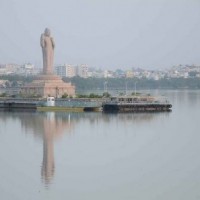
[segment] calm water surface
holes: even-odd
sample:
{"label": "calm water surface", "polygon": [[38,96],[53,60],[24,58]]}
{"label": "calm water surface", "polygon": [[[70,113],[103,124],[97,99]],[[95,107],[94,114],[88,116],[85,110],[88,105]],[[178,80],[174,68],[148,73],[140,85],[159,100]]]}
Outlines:
{"label": "calm water surface", "polygon": [[[162,91],[169,99],[173,105],[173,111],[169,113],[110,114],[96,113],[56,113],[50,112],[44,113],[0,112],[0,196],[2,200],[46,200],[60,200],[64,199],[77,200],[130,200],[134,199],[141,200],[152,200],[156,199],[169,200],[187,200],[200,199],[200,95],[200,91]],[[160,93],[158,90],[153,93]]]}

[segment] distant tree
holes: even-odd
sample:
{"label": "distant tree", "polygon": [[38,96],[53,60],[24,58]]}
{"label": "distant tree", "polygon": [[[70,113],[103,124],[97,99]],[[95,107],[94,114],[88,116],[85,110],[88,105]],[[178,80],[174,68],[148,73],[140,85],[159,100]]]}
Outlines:
{"label": "distant tree", "polygon": [[88,98],[88,95],[80,94],[76,94],[76,97],[79,98]]}
{"label": "distant tree", "polygon": [[62,96],[62,98],[67,98],[68,96],[67,92],[66,94],[65,92]]}
{"label": "distant tree", "polygon": [[90,92],[89,98],[101,98],[102,96],[97,94],[91,93]]}
{"label": "distant tree", "polygon": [[11,86],[11,82],[10,81],[6,81],[5,83],[5,87],[10,87]]}
{"label": "distant tree", "polygon": [[197,73],[198,75],[198,72],[192,71],[188,73],[190,75],[188,76],[192,78],[196,77]]}
{"label": "distant tree", "polygon": [[6,97],[8,95],[6,93],[2,93],[1,92],[0,97]]}
{"label": "distant tree", "polygon": [[[136,96],[141,94],[142,93],[136,92],[137,93],[133,92],[132,91],[131,95],[136,95]],[[150,94],[147,95],[150,96]]]}
{"label": "distant tree", "polygon": [[102,94],[104,95],[102,96],[107,98],[111,96],[111,94],[107,92],[105,92]]}

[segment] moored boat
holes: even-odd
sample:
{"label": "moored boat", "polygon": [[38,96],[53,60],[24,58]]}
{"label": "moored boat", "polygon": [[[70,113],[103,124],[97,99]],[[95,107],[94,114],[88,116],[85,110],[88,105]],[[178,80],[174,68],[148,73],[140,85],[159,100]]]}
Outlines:
{"label": "moored boat", "polygon": [[146,95],[136,95],[134,96],[120,96],[112,97],[107,101],[105,101],[102,105],[103,111],[106,112],[156,112],[171,111],[172,106],[166,98],[162,97],[157,97]]}

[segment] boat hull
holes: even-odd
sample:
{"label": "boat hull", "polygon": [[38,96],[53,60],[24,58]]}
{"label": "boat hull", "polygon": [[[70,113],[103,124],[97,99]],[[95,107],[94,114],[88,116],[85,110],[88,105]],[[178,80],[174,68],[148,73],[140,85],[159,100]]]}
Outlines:
{"label": "boat hull", "polygon": [[171,111],[172,105],[170,104],[119,104],[105,103],[103,106],[103,111],[106,112],[167,112]]}

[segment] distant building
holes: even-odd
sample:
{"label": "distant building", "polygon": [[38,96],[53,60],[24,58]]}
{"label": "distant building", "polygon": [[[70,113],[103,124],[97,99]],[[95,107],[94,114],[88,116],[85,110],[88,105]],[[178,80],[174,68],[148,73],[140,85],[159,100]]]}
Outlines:
{"label": "distant building", "polygon": [[7,74],[7,69],[2,67],[1,69],[0,67],[0,75],[4,75]]}
{"label": "distant building", "polygon": [[114,78],[121,78],[126,77],[126,73],[122,70],[120,69],[116,69],[118,70],[115,70],[114,74]]}
{"label": "distant building", "polygon": [[72,65],[67,65],[67,77],[72,77],[76,76],[76,67]]}
{"label": "distant building", "polygon": [[105,70],[104,73],[104,78],[114,78],[114,72],[109,70]]}
{"label": "distant building", "polygon": [[34,68],[34,65],[30,63],[26,63],[25,65],[24,63],[24,69],[31,70],[35,69]]}
{"label": "distant building", "polygon": [[7,80],[0,80],[0,88],[6,88],[4,87],[9,86],[10,82]]}
{"label": "distant building", "polygon": [[104,72],[101,70],[97,70],[92,72],[92,77],[99,78],[103,78],[104,76]]}
{"label": "distant building", "polygon": [[34,65],[30,63],[26,63],[26,64],[19,66],[17,72],[16,70],[16,74],[25,75],[25,76],[29,75],[33,75],[37,74],[35,70],[35,66]]}
{"label": "distant building", "polygon": [[78,65],[77,68],[77,75],[83,78],[88,78],[88,65],[84,64],[80,65]]}
{"label": "distant building", "polygon": [[132,70],[128,70],[127,72],[126,70],[126,78],[133,78],[134,76],[134,72]]}
{"label": "distant building", "polygon": [[74,65],[69,65],[65,64],[67,65],[63,65],[57,66],[55,68],[55,74],[62,77],[72,77],[76,76],[76,67],[72,66]]}
{"label": "distant building", "polygon": [[62,65],[60,66],[55,66],[55,74],[62,77],[67,77],[67,66],[66,65]]}
{"label": "distant building", "polygon": [[5,67],[6,71],[5,69],[5,74],[15,74],[19,71],[20,65],[16,64],[6,64]]}

